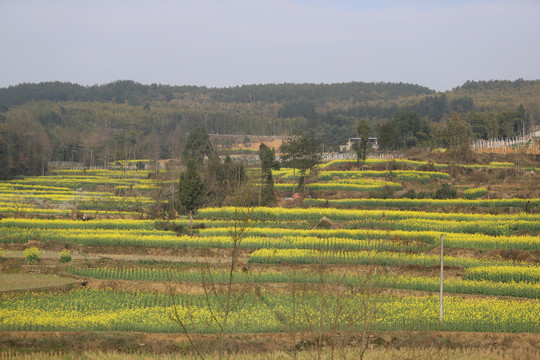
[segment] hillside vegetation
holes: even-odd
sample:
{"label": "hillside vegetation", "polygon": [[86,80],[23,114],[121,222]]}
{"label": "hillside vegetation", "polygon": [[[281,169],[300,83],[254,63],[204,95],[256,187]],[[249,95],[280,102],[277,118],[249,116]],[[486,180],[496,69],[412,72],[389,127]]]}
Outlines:
{"label": "hillside vegetation", "polygon": [[9,178],[21,174],[46,174],[48,161],[80,162],[83,166],[105,166],[117,160],[148,159],[156,160],[177,157],[189,133],[201,125],[213,134],[266,135],[288,135],[299,131],[321,140],[326,151],[335,151],[351,137],[357,136],[356,128],[360,120],[366,120],[370,127],[370,135],[379,137],[381,147],[386,150],[400,150],[411,147],[459,147],[475,139],[512,138],[530,130],[540,121],[540,81],[508,81],[468,82],[452,91],[438,93],[422,86],[398,83],[287,84],[249,85],[227,88],[211,88],[191,86],[144,85],[129,81],[119,81],[103,85],[87,86],[56,82],[18,85],[0,89],[0,178]]}
{"label": "hillside vegetation", "polygon": [[[158,355],[206,358],[324,358],[329,359],[408,358],[498,358],[512,355],[525,359],[538,359],[540,324],[540,196],[537,178],[538,161],[527,168],[508,161],[465,164],[443,162],[443,155],[436,162],[414,159],[381,160],[368,158],[362,165],[353,160],[339,160],[317,165],[305,176],[303,198],[290,198],[294,184],[298,185],[299,169],[249,167],[240,180],[231,173],[242,173],[229,161],[201,160],[199,172],[207,190],[192,223],[186,214],[191,210],[176,190],[188,188],[188,178],[172,168],[158,173],[140,169],[52,169],[48,176],[26,176],[0,183],[0,358],[16,359],[28,356],[39,359],[90,357],[95,358],[154,358]],[[261,198],[261,174],[276,180],[272,198]],[[441,250],[444,255],[444,297],[442,321],[439,304]],[[235,195],[216,196],[219,189],[228,189]]]}

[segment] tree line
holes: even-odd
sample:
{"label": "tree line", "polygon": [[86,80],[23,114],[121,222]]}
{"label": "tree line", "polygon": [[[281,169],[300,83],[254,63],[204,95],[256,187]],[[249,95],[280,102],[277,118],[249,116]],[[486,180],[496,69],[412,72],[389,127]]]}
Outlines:
{"label": "tree line", "polygon": [[387,100],[398,97],[409,97],[435,93],[430,89],[419,85],[400,83],[370,83],[356,82],[336,84],[296,84],[292,83],[255,85],[246,85],[224,88],[210,88],[203,86],[176,86],[157,84],[144,85],[130,80],[120,80],[102,85],[84,86],[67,82],[44,82],[36,84],[25,83],[0,89],[0,111],[8,111],[11,107],[31,101],[77,101],[88,102],[101,101],[119,103],[127,103],[131,105],[142,105],[156,101],[167,102],[192,96],[203,97],[216,102],[243,103],[259,102],[270,103],[281,103],[287,101],[308,99],[323,103],[329,100],[335,101],[353,99],[361,101],[378,99]]}
{"label": "tree line", "polygon": [[[202,125],[209,133],[259,135],[286,135],[301,133],[321,141],[320,151],[335,151],[351,137],[358,137],[358,125],[362,120],[369,124],[369,135],[378,137],[382,148],[393,150],[416,146],[451,147],[474,139],[511,138],[532,128],[540,116],[540,81],[519,81],[513,82],[468,83],[449,92],[437,93],[418,85],[382,83],[308,84],[284,84],[250,85],[219,89],[192,86],[146,85],[125,81],[87,87],[74,84],[57,82],[19,85],[0,89],[0,162],[0,177],[4,179],[18,175],[45,174],[48,161],[66,161],[80,163],[84,166],[105,166],[117,160],[142,158],[154,160],[178,157],[190,133]],[[495,99],[492,105],[487,101]]]}

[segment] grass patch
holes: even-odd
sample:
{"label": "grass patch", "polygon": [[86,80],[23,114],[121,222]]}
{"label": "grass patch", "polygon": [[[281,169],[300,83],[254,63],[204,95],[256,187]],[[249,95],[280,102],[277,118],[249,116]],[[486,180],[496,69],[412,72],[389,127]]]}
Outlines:
{"label": "grass patch", "polygon": [[38,288],[60,286],[70,284],[76,282],[72,279],[66,278],[48,274],[33,274],[25,273],[7,274],[3,273],[0,277],[0,291],[10,291],[34,289]]}

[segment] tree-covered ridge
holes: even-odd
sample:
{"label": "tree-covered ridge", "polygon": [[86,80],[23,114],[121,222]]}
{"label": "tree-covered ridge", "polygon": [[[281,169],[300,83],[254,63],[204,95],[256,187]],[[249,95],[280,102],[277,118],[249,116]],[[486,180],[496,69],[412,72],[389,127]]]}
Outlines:
{"label": "tree-covered ridge", "polygon": [[280,102],[308,100],[318,104],[323,104],[330,101],[342,101],[351,99],[357,101],[392,100],[401,97],[407,97],[430,94],[434,91],[426,87],[411,84],[399,83],[387,83],[381,82],[375,83],[352,82],[348,83],[328,84],[296,84],[292,83],[278,84],[248,85],[210,90],[213,98],[218,101],[231,102],[251,102],[255,101],[268,102]]}
{"label": "tree-covered ridge", "polygon": [[191,86],[143,85],[129,80],[87,87],[69,83],[54,82],[37,84],[22,84],[0,90],[0,164],[4,164],[0,176],[6,178],[21,174],[37,174],[46,172],[47,161],[70,161],[102,166],[119,159],[160,159],[178,157],[189,133],[202,126],[211,134],[257,135],[286,135],[301,133],[321,141],[325,151],[335,151],[350,138],[358,136],[357,127],[362,119],[369,124],[370,136],[377,136],[382,149],[401,149],[413,146],[449,147],[466,144],[475,139],[510,138],[527,132],[540,122],[540,80],[530,81],[517,80],[468,83],[449,92],[437,93],[418,85],[381,83],[311,84],[284,84],[250,85],[219,89]]}
{"label": "tree-covered ridge", "polygon": [[356,82],[337,84],[281,84],[247,85],[224,88],[212,88],[192,86],[176,86],[152,84],[146,85],[127,80],[122,80],[103,85],[85,86],[62,82],[45,82],[37,84],[31,84],[27,83],[0,89],[0,110],[7,111],[10,107],[32,101],[80,101],[84,102],[101,101],[119,103],[127,102],[132,105],[139,105],[155,101],[166,102],[176,99],[194,98],[200,101],[204,99],[214,102],[243,103],[259,102],[270,103],[303,100],[309,100],[319,104],[323,104],[329,101],[341,101],[351,99],[358,101],[391,100],[400,97],[407,97],[430,94],[434,92],[423,86],[399,83],[364,83]]}
{"label": "tree-covered ridge", "polygon": [[[0,89],[0,111],[5,112],[15,106],[30,102],[41,101],[66,102],[101,102],[141,106],[148,110],[151,105],[159,106],[173,102],[182,107],[210,108],[217,115],[234,112],[238,114],[255,117],[261,116],[257,109],[261,105],[266,108],[264,116],[290,118],[301,116],[307,119],[313,118],[314,111],[334,117],[339,114],[356,118],[385,119],[393,117],[399,108],[406,108],[437,122],[452,111],[463,112],[477,110],[499,110],[509,107],[516,107],[522,104],[529,107],[537,105],[540,99],[540,80],[525,81],[520,79],[515,81],[493,81],[467,82],[454,90],[443,93],[437,93],[425,87],[417,85],[398,83],[366,83],[356,82],[336,84],[281,84],[247,85],[225,88],[211,88],[194,86],[146,85],[126,80],[113,82],[105,85],[83,86],[71,83],[55,82],[48,82],[36,84],[22,84]],[[251,133],[262,133],[260,130]]]}
{"label": "tree-covered ridge", "polygon": [[479,81],[468,81],[462,85],[446,93],[451,98],[468,97],[473,99],[477,110],[500,110],[509,107],[516,107],[520,104],[530,107],[534,105],[540,111],[540,80],[527,80],[519,79],[515,81],[501,80]]}
{"label": "tree-covered ridge", "polygon": [[496,90],[519,89],[534,86],[538,84],[539,80],[530,80],[518,79],[514,81],[506,80],[500,80],[478,81],[467,81],[462,85],[454,89],[455,90],[463,89],[464,90]]}
{"label": "tree-covered ridge", "polygon": [[[138,105],[146,102],[157,101],[171,101],[174,97],[174,91],[172,86],[154,84],[148,85],[144,85],[131,81],[126,80],[124,81],[118,81],[103,85],[83,86],[67,82],[44,82],[37,84],[24,83],[6,88],[0,88],[0,111],[6,111],[13,106],[22,104],[26,102],[47,100],[59,102],[70,101],[92,102],[95,101],[121,103],[127,102],[133,105]],[[190,87],[184,87],[186,92]]]}

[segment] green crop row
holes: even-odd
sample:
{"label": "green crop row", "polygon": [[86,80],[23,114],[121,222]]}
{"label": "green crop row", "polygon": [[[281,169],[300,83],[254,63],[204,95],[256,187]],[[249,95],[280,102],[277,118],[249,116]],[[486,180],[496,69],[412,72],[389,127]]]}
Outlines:
{"label": "green crop row", "polygon": [[389,207],[405,209],[418,208],[472,207],[486,207],[490,208],[505,207],[510,207],[523,208],[529,203],[532,209],[540,207],[540,199],[478,199],[474,200],[460,199],[410,199],[402,198],[400,199],[304,199],[304,205],[313,206],[325,206],[351,208],[362,206],[363,207]]}
{"label": "green crop row", "polygon": [[121,197],[112,195],[108,193],[85,193],[83,194],[63,192],[59,193],[44,192],[40,193],[0,193],[0,201],[5,202],[11,201],[15,203],[34,202],[42,203],[47,202],[55,204],[77,204],[78,209],[87,210],[124,210],[135,207],[148,205],[152,203],[151,199],[147,197]]}
{"label": "green crop row", "polygon": [[128,170],[116,170],[96,169],[76,170],[69,170],[65,169],[63,170],[55,169],[50,171],[50,174],[54,176],[59,175],[64,177],[85,176],[90,176],[107,178],[118,179],[145,179],[149,176],[147,171]]}
{"label": "green crop row", "polygon": [[[333,182],[330,183],[312,183],[308,185],[309,189],[315,191],[344,191],[355,192],[353,191],[370,192],[381,191],[385,186],[391,187],[395,190],[402,190],[402,185],[397,183],[391,182],[381,182],[378,184],[357,184],[353,183]],[[294,184],[290,183],[278,183],[274,185],[275,190],[280,191],[292,191]]]}
{"label": "green crop row", "polygon": [[466,221],[470,222],[479,221],[531,221],[540,222],[540,214],[530,214],[526,213],[512,214],[501,214],[497,215],[485,214],[449,213],[414,211],[388,210],[365,210],[343,209],[315,208],[293,208],[271,207],[255,207],[250,209],[230,207],[211,207],[198,210],[199,217],[207,218],[228,219],[234,218],[235,214],[239,211],[246,214],[249,210],[250,219],[257,220],[288,220],[292,219],[301,220],[314,220],[318,221],[324,217],[333,220],[355,221],[359,219],[395,220],[408,219],[424,219],[454,221]]}
{"label": "green crop row", "polygon": [[393,230],[414,231],[428,231],[447,232],[490,235],[491,236],[511,236],[515,233],[527,232],[537,234],[540,232],[540,222],[523,220],[476,221],[460,222],[444,220],[420,219],[405,219],[390,221],[385,221],[370,219],[362,219],[355,222],[355,226],[359,228],[367,228]]}
{"label": "green crop row", "polygon": [[[263,220],[280,221],[297,219],[304,220],[318,221],[324,217],[332,221],[351,221],[352,226],[359,228],[370,228],[392,230],[423,231],[429,230],[447,232],[477,233],[496,236],[505,235],[511,235],[517,231],[526,231],[530,233],[540,233],[540,214],[530,214],[522,213],[514,215],[495,215],[409,211],[359,210],[320,208],[276,208],[258,207],[251,209],[250,218],[256,220]],[[237,209],[225,207],[219,208],[207,208],[199,210],[199,216],[214,219],[232,219]]]}
{"label": "green crop row", "polygon": [[394,177],[398,180],[403,181],[417,181],[425,183],[432,179],[439,179],[450,180],[449,174],[442,172],[421,171],[405,170],[380,171],[370,170],[364,171],[323,171],[319,172],[318,177],[319,180],[332,180],[335,178],[345,179],[356,178],[389,178]]}
{"label": "green crop row", "polygon": [[[172,221],[125,219],[97,219],[84,221],[65,219],[42,219],[20,218],[6,218],[0,219],[0,227],[27,228],[88,229],[108,229],[129,230],[142,229],[151,230],[155,229],[159,230],[189,226],[189,219],[179,219]],[[308,221],[261,221],[249,220],[249,226],[260,228],[275,228],[286,227],[292,230],[297,229],[303,229],[309,227]],[[235,226],[236,221],[232,220],[215,220],[206,219],[202,220],[195,220],[193,224],[195,228],[204,228],[208,227],[213,228],[227,228]],[[63,214],[71,211],[63,210]]]}
{"label": "green crop row", "polygon": [[[440,279],[436,277],[377,275],[327,273],[322,276],[318,272],[295,271],[280,271],[246,272],[240,271],[233,274],[233,282],[274,283],[319,283],[324,282],[330,284],[343,284],[349,286],[364,286],[368,285],[378,287],[437,292],[440,288]],[[199,282],[208,281],[209,274],[199,270],[179,270],[159,268],[133,268],[125,267],[121,268],[111,267],[90,268],[70,267],[67,271],[71,274],[86,277],[102,279],[140,281],[177,282]],[[444,284],[444,291],[448,293],[454,293],[499,296],[509,296],[531,298],[540,298],[540,283],[531,284],[520,282],[508,282],[504,283],[482,280],[445,279]],[[226,271],[214,271],[211,276],[215,283],[229,282],[230,273]]]}
{"label": "green crop row", "polygon": [[[246,233],[252,236],[283,237],[284,236],[313,236],[321,238],[326,238],[331,237],[364,240],[372,239],[375,240],[386,240],[404,243],[411,241],[423,242],[429,244],[438,244],[442,232],[432,231],[377,230],[373,229],[310,229],[260,228],[251,226],[246,229]],[[449,232],[444,236],[445,246],[449,247],[475,249],[498,250],[540,250],[540,237],[536,236],[493,236],[481,234],[453,233]],[[231,229],[225,228],[207,228],[199,230],[199,234],[205,236],[224,236],[228,234]]]}
{"label": "green crop row", "polygon": [[[339,297],[335,295],[301,292],[297,294],[264,294],[260,297],[253,294],[244,295],[240,306],[235,306],[228,314],[226,332],[244,333],[292,331],[358,330],[369,313],[374,330],[403,331],[427,331],[431,330],[489,332],[523,332],[536,333],[540,331],[540,303],[536,301],[524,301],[489,299],[467,299],[449,296],[445,297],[445,322],[439,323],[438,299],[432,296],[406,297],[355,294]],[[60,293],[29,293],[0,295],[0,331],[126,331],[168,333],[178,333],[182,331],[179,325],[171,320],[171,299],[164,295],[147,292],[135,292],[86,289]],[[224,312],[220,304],[224,304],[224,296],[183,295],[178,298],[177,315],[183,319],[190,333],[213,333],[221,330],[216,320],[223,320]],[[377,312],[361,307],[369,303]],[[334,324],[339,324],[339,329],[333,328]]]}
{"label": "green crop row", "polygon": [[[92,237],[95,233],[103,242],[108,233],[113,237],[120,237],[125,236],[127,240],[136,235],[158,236],[177,239],[175,232],[158,230],[172,228],[180,226],[186,229],[189,224],[189,220],[178,220],[172,223],[162,223],[149,220],[109,219],[83,221],[63,220],[4,218],[0,223],[0,231],[3,235],[5,241],[24,241],[36,237],[60,241],[64,239],[75,239],[75,233],[79,237]],[[271,238],[297,239],[290,243],[298,244],[302,237],[326,239],[330,238],[356,240],[369,240],[373,243],[382,240],[392,243],[392,248],[397,248],[405,246],[411,242],[422,242],[428,244],[437,244],[442,231],[450,231],[452,226],[467,230],[467,226],[475,225],[475,223],[451,223],[423,220],[427,228],[441,228],[441,232],[433,230],[427,231],[373,229],[379,222],[372,221],[367,224],[371,229],[324,229],[278,228],[274,226],[287,225],[273,222],[252,222],[246,229],[246,235],[250,237]],[[540,250],[540,236],[493,236],[477,233],[448,232],[445,236],[445,246],[460,248],[496,250]],[[196,230],[200,236],[226,238],[232,229],[233,222],[212,220],[205,223],[196,222],[195,224],[205,224],[206,228]],[[391,223],[397,227],[412,221],[381,223],[387,228]],[[151,242],[152,246],[160,246],[156,242]],[[276,245],[280,242],[273,240]]]}
{"label": "green crop row", "polygon": [[540,266],[530,267],[508,266],[487,267],[483,266],[481,267],[467,269],[463,276],[464,279],[473,280],[480,280],[504,282],[506,283],[511,282],[540,283]]}
{"label": "green crop row", "polygon": [[[232,248],[233,244],[229,236],[191,236],[187,235],[179,236],[168,233],[136,231],[103,230],[45,229],[38,229],[0,228],[0,243],[24,243],[33,240],[64,242],[76,243],[82,245],[121,246],[172,247],[213,248]],[[323,238],[304,236],[265,237],[247,236],[237,245],[242,249],[315,249],[352,251],[354,250],[417,251],[421,248],[416,242],[403,243],[379,240],[359,240],[343,238]]]}
{"label": "green crop row", "polygon": [[[397,166],[403,165],[412,167],[429,166],[438,169],[443,169],[448,168],[449,164],[433,163],[425,161],[417,161],[405,159],[395,159],[391,160],[375,159],[366,159],[365,164],[369,166],[374,165],[379,165],[388,163],[392,163]],[[515,164],[510,162],[492,162],[488,164],[457,164],[457,166],[474,169],[487,168],[491,169],[506,168],[511,168],[515,166]],[[335,160],[327,163],[319,165],[320,169],[338,165],[354,165],[358,162],[355,160]],[[534,167],[528,167],[524,170],[530,170],[535,171],[538,169]]]}
{"label": "green crop row", "polygon": [[[377,251],[356,251],[352,252],[338,251],[323,251],[304,249],[291,249],[287,250],[277,249],[259,249],[250,254],[248,261],[251,263],[274,264],[288,263],[299,264],[332,264],[355,265],[407,266],[408,265],[435,266],[440,264],[440,257],[435,255],[400,253]],[[472,258],[464,258],[449,256],[444,256],[444,264],[448,266],[474,267],[483,266],[529,266],[524,263],[516,263],[499,260],[484,260]]]}
{"label": "green crop row", "polygon": [[[425,166],[430,164],[429,162],[423,161],[417,161],[405,159],[395,159],[391,160],[377,159],[366,159],[365,164],[369,166],[389,163],[393,163],[397,165],[405,165],[414,167]],[[322,169],[329,167],[339,165],[353,165],[358,162],[355,160],[334,160],[324,164],[318,166]],[[443,164],[431,163],[434,168],[443,169],[448,167],[448,164]]]}

